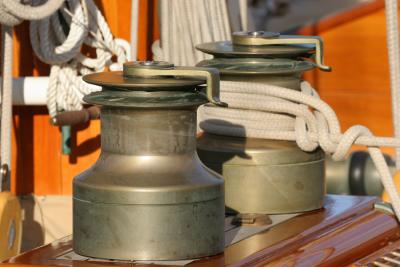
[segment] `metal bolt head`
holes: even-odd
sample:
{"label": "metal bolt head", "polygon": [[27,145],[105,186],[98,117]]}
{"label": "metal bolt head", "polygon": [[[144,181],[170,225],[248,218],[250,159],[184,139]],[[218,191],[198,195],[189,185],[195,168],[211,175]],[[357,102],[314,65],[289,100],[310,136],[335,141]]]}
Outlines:
{"label": "metal bolt head", "polygon": [[162,61],[136,61],[134,62],[130,62],[124,63],[123,67],[124,69],[133,68],[145,68],[164,69],[170,69],[174,68],[174,64],[168,62]]}
{"label": "metal bolt head", "polygon": [[280,34],[279,32],[259,31],[244,31],[240,32],[234,32],[233,35],[236,36],[254,38],[277,38],[281,35]]}

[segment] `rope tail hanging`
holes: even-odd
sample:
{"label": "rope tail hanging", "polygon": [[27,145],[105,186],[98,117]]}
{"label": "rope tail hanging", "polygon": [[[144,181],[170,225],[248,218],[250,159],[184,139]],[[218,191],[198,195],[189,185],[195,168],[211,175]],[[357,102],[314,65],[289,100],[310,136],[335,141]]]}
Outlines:
{"label": "rope tail hanging", "polygon": [[33,7],[21,4],[18,0],[0,0],[0,23],[2,26],[2,73],[3,77],[1,89],[1,104],[0,157],[1,166],[0,187],[0,191],[9,190],[11,162],[11,140],[12,118],[12,55],[13,51],[12,47],[13,37],[13,26],[20,24],[24,19],[33,20],[43,19],[54,13],[62,4],[64,0],[49,0],[44,4],[39,6]]}
{"label": "rope tail hanging", "polygon": [[3,76],[1,89],[1,111],[0,134],[0,160],[1,164],[0,183],[0,191],[10,190],[10,183],[9,170],[11,166],[11,138],[12,116],[12,59],[13,61],[12,52],[12,26],[2,25],[1,33],[2,43],[2,72]]}
{"label": "rope tail hanging", "polygon": [[[400,58],[399,41],[398,18],[398,7],[397,0],[385,0],[386,27],[387,35],[387,39],[388,55],[390,70],[390,81],[392,101],[392,114],[394,129],[395,137],[400,138],[400,72]],[[400,167],[400,151],[399,147],[396,151],[396,167],[399,171]]]}

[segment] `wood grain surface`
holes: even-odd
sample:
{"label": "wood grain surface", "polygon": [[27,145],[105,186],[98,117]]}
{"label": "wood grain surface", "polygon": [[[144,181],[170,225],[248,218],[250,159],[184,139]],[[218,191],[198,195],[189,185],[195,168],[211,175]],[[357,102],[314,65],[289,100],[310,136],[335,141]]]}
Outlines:
{"label": "wood grain surface", "polygon": [[[400,238],[400,229],[395,218],[374,209],[374,204],[377,199],[372,197],[340,196],[327,196],[325,202],[324,209],[314,212],[309,212],[291,219],[246,239],[227,247],[224,253],[216,256],[194,261],[187,266],[317,266],[344,266],[352,263],[380,249],[390,243]],[[57,259],[61,256],[72,252],[72,237],[68,237],[15,257],[0,265],[0,267],[35,266],[86,267],[118,265],[119,266],[163,266],[158,264],[148,265],[133,262],[101,261],[94,259],[89,260],[69,259]]]}

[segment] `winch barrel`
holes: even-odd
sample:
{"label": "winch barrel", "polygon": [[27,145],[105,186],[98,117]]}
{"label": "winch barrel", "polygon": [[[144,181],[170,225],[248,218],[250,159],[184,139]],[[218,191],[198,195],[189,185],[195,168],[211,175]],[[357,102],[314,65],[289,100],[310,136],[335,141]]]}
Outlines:
{"label": "winch barrel", "polygon": [[[241,214],[270,214],[293,213],[315,210],[322,207],[325,193],[325,175],[324,154],[320,148],[310,152],[305,152],[300,149],[295,142],[271,140],[246,137],[246,129],[239,123],[233,123],[229,121],[230,116],[251,110],[238,109],[233,113],[224,117],[219,118],[217,113],[205,106],[201,108],[202,118],[200,125],[210,123],[226,129],[235,129],[235,133],[230,135],[228,130],[223,134],[211,131],[205,133],[199,137],[197,147],[200,158],[205,165],[221,174],[225,181],[225,203],[228,211]],[[323,64],[323,43],[321,38],[317,36],[288,36],[263,31],[258,32],[242,32],[234,33],[231,41],[225,41],[197,45],[198,50],[214,55],[214,58],[199,62],[197,66],[218,68],[221,74],[221,82],[249,82],[282,87],[300,91],[302,73],[317,67],[327,72],[331,68]],[[309,60],[315,53],[316,63]],[[246,94],[245,88],[239,94]],[[238,132],[243,137],[238,137]],[[234,97],[232,93],[229,97]]]}
{"label": "winch barrel", "polygon": [[[198,86],[207,82],[207,90],[211,91],[210,78],[213,85],[218,82],[215,70],[195,69],[191,72],[187,69],[181,73],[178,68],[166,64],[146,62],[125,64],[124,68],[138,68],[133,71],[94,74],[83,77],[88,82],[103,86],[103,90],[85,97],[85,102],[101,105],[101,156],[94,165],[74,179],[73,206],[74,219],[73,224],[74,251],[82,255],[98,258],[125,260],[174,260],[198,258],[218,254],[224,250],[224,203],[223,180],[214,172],[206,168],[200,161],[196,152],[196,110],[199,105],[208,102],[207,95],[200,92]],[[208,95],[218,105],[218,90]],[[208,73],[204,78],[196,76],[200,71]]]}

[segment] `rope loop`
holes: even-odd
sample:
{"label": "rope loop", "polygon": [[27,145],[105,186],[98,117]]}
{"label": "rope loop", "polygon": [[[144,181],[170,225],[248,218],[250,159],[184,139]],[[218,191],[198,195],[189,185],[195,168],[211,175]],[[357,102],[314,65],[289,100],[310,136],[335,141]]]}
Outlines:
{"label": "rope loop", "polygon": [[301,82],[301,91],[271,85],[248,82],[240,82],[222,81],[220,89],[220,96],[222,101],[228,103],[229,108],[223,108],[204,105],[198,108],[200,127],[203,131],[216,134],[232,136],[260,138],[280,140],[295,141],[299,148],[305,151],[313,151],[319,146],[327,153],[331,154],[334,160],[343,160],[353,144],[363,145],[367,146],[373,161],[381,177],[382,182],[392,201],[396,215],[400,219],[400,198],[391,176],[389,169],[383,157],[382,153],[378,147],[385,146],[389,147],[400,148],[400,139],[374,136],[368,128],[360,125],[356,125],[351,127],[342,134],[338,119],[332,108],[318,97],[318,93],[306,82]]}
{"label": "rope loop", "polygon": [[32,6],[21,4],[20,0],[0,0],[0,24],[10,26],[14,26],[20,24],[24,20],[40,20],[50,16],[56,12],[63,4],[65,0],[49,0],[45,3],[38,6]]}
{"label": "rope loop", "polygon": [[[127,51],[121,46],[121,42],[117,42],[114,38],[108,25],[103,15],[92,0],[65,0],[66,4],[57,12],[48,17],[38,21],[31,21],[30,28],[30,36],[33,49],[36,55],[43,61],[52,65],[52,70],[50,74],[50,79],[48,95],[48,107],[50,116],[54,117],[59,112],[65,110],[76,110],[82,108],[81,100],[83,96],[93,91],[83,82],[79,76],[94,72],[102,71],[107,67],[113,70],[119,70],[127,59]],[[95,58],[89,57],[81,52],[83,44],[95,48],[96,54]],[[116,57],[116,62],[111,61],[114,54]]]}

